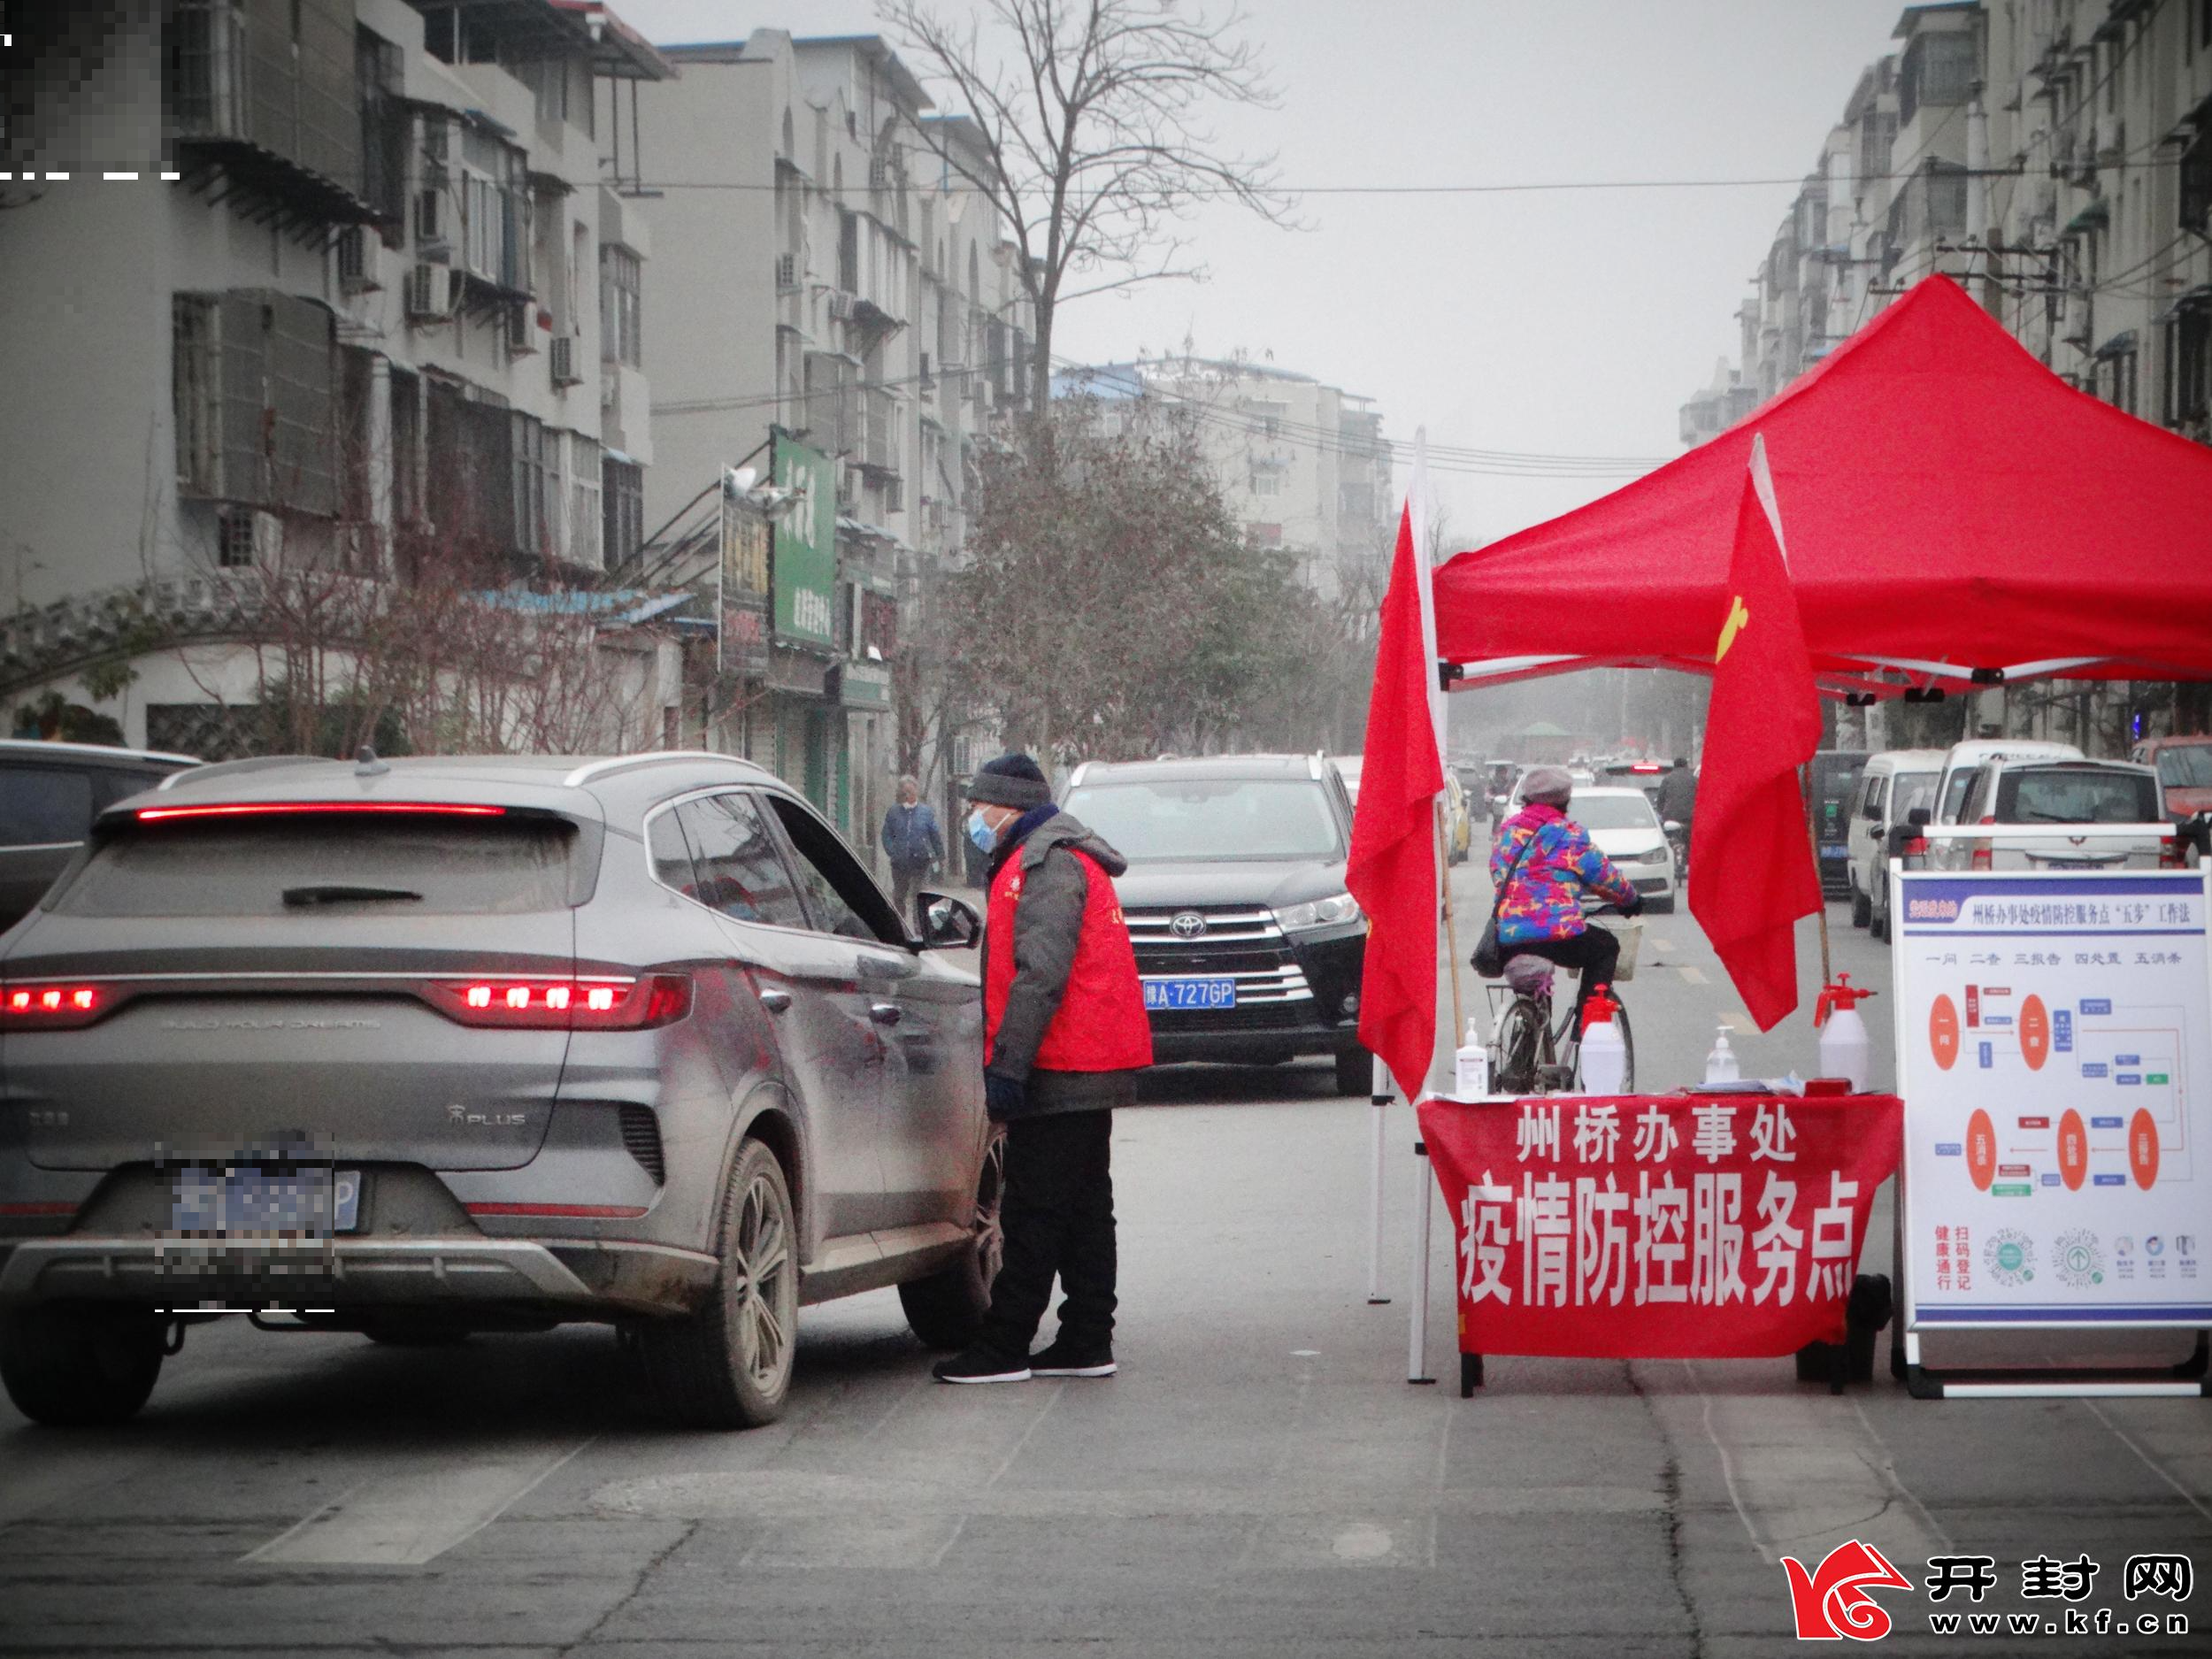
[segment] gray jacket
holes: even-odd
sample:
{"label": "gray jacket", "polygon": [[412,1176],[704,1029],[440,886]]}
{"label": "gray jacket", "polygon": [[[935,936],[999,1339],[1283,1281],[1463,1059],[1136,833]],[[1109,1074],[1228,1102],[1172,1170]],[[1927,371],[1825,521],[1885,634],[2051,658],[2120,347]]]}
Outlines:
{"label": "gray jacket", "polygon": [[[1060,1005],[1079,945],[1087,896],[1087,880],[1078,858],[1064,849],[1078,847],[1111,877],[1124,873],[1128,864],[1119,853],[1073,817],[1062,811],[1032,831],[1012,855],[1020,861],[1024,878],[1011,930],[1015,972],[987,1067],[999,1076],[1025,1082],[1026,1115],[1105,1109],[1133,1102],[1135,1071],[1077,1072],[1037,1069],[1033,1058]],[[982,947],[987,983],[992,951],[1009,947],[987,930]]]}

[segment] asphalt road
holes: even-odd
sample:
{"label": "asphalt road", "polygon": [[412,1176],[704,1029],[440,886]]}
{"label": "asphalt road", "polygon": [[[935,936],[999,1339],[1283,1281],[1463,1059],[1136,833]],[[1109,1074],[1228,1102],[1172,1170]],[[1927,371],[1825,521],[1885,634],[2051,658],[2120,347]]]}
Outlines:
{"label": "asphalt road", "polygon": [[[1331,1096],[1325,1066],[1163,1072],[1116,1127],[1125,1293],[1118,1378],[960,1390],[935,1386],[888,1293],[809,1311],[787,1420],[746,1435],[677,1434],[654,1426],[604,1332],[477,1339],[456,1349],[403,1351],[349,1337],[262,1334],[237,1320],[194,1331],[141,1418],[123,1429],[72,1435],[29,1427],[0,1403],[0,1653],[1033,1655],[1074,1650],[1149,1655],[1772,1655],[1793,1650],[1784,1554],[1816,1565],[1832,1546],[1859,1537],[1916,1578],[1931,1555],[1990,1554],[2001,1565],[1987,1610],[2021,1611],[2017,1563],[2038,1554],[2102,1565],[2085,1609],[2124,1610],[2120,1565],[2129,1554],[2183,1551],[2212,1571],[2212,1413],[2202,1402],[1914,1402],[1887,1379],[1837,1400],[1778,1363],[1495,1360],[1478,1397],[1406,1383],[1411,1118],[1390,1110],[1389,1306],[1367,1304],[1364,1187],[1370,1105]],[[1654,918],[1629,1002],[1645,1080],[1663,1087],[1697,1077],[1716,1021],[1734,1012],[1724,977],[1687,916]],[[2212,1636],[1932,1637],[1916,1594],[1881,1651],[2203,1655]],[[1768,1038],[1740,1032],[1746,1073],[1812,1068],[1802,1020]],[[1449,1245],[1437,1217],[1429,1364],[1449,1377]],[[1880,954],[1843,926],[1838,961],[1884,987]],[[2212,1596],[2200,1590],[2182,1610],[2212,1632]]]}

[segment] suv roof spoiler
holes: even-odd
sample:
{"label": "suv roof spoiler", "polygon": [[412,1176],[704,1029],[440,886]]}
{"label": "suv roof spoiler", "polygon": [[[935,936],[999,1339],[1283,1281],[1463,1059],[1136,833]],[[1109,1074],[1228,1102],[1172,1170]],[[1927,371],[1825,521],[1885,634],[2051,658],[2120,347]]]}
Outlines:
{"label": "suv roof spoiler", "polygon": [[230,777],[301,764],[342,764],[325,757],[301,755],[284,755],[248,757],[205,764],[168,774],[156,787],[157,790],[167,791],[180,780],[188,778],[196,783],[210,778]]}

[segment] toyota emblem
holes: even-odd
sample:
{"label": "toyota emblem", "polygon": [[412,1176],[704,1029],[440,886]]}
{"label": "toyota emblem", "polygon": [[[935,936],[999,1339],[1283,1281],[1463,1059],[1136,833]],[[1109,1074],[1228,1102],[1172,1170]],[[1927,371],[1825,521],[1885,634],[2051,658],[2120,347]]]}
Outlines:
{"label": "toyota emblem", "polygon": [[1209,928],[1203,916],[1194,911],[1184,911],[1174,916],[1170,924],[1171,932],[1179,940],[1191,941],[1204,937]]}

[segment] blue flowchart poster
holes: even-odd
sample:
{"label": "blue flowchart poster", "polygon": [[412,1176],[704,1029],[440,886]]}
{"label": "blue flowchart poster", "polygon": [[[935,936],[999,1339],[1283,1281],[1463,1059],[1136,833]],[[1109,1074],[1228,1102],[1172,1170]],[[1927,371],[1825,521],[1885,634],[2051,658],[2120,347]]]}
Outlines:
{"label": "blue flowchart poster", "polygon": [[1895,878],[1897,1052],[1904,1113],[1905,1293],[1911,1325],[2212,1325],[2212,1166],[2195,1167],[2212,1148],[2212,970],[2204,872],[1955,873],[1900,872]]}

